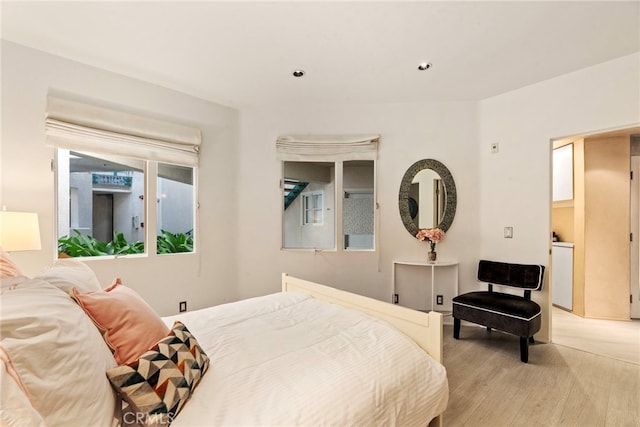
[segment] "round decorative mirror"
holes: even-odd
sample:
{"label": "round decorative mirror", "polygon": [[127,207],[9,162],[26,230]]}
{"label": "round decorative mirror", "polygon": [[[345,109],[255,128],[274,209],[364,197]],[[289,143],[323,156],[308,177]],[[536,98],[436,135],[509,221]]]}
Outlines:
{"label": "round decorative mirror", "polygon": [[457,196],[455,183],[451,174],[447,167],[439,161],[432,159],[424,159],[416,162],[406,171],[401,182],[399,194],[399,209],[401,218],[405,227],[412,236],[416,235],[421,228],[439,228],[446,232],[452,224],[455,215],[457,203]]}

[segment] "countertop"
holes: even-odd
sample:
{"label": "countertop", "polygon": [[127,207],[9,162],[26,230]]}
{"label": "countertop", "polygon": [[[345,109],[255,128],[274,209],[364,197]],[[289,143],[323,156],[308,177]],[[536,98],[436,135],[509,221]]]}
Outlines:
{"label": "countertop", "polygon": [[573,248],[575,244],[572,242],[552,242],[552,245],[556,247],[564,247]]}

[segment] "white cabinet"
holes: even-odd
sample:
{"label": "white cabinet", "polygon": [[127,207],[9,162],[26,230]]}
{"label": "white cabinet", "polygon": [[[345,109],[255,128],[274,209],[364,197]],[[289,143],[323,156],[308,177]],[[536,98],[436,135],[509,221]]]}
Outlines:
{"label": "white cabinet", "polygon": [[573,250],[574,244],[566,242],[554,242],[552,246],[552,300],[554,305],[568,310],[572,310],[573,287]]}
{"label": "white cabinet", "polygon": [[[451,299],[458,294],[458,262],[445,260],[434,262],[393,261],[393,281],[394,303],[414,309],[424,311],[437,311],[448,313],[452,311]],[[438,296],[442,296],[442,301],[438,301]]]}
{"label": "white cabinet", "polygon": [[573,199],[573,144],[569,144],[553,150],[553,201],[569,200]]}

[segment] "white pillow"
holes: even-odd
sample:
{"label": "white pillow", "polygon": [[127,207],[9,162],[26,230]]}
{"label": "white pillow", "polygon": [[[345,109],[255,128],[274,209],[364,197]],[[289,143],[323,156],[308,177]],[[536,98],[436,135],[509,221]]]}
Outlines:
{"label": "white pillow", "polygon": [[5,289],[3,288],[8,288],[13,287],[22,282],[25,281],[29,280],[29,278],[25,276],[15,276],[17,277],[12,277],[4,278],[0,279],[0,288]]}
{"label": "white pillow", "polygon": [[4,250],[0,247],[0,279],[10,278],[15,277],[23,275],[20,270],[15,263]]}
{"label": "white pillow", "polygon": [[116,402],[116,397],[105,374],[107,370],[116,366],[116,362],[97,329],[79,306],[64,291],[37,278],[22,282],[11,288],[2,289],[2,309],[0,315],[0,329],[1,343],[27,392],[33,406],[49,426],[85,425],[98,426],[112,426]]}
{"label": "white pillow", "polygon": [[0,425],[10,427],[18,427],[45,426],[44,421],[38,412],[32,406],[26,393],[22,388],[19,377],[13,368],[10,360],[4,351],[4,349],[0,349],[0,354],[1,358],[0,363]]}
{"label": "white pillow", "polygon": [[61,259],[56,261],[50,266],[34,277],[50,283],[68,293],[75,287],[81,293],[93,292],[103,290],[93,270],[85,264],[75,259],[70,258],[68,259]]}

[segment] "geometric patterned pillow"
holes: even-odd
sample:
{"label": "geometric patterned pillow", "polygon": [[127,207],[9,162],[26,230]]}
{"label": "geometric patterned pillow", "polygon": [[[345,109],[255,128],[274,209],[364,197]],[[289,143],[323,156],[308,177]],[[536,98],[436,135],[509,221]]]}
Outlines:
{"label": "geometric patterned pillow", "polygon": [[123,413],[123,420],[127,423],[133,421],[145,425],[169,425],[178,414],[206,371],[209,365],[209,359],[195,338],[181,322],[176,321],[169,335],[162,339],[135,362],[108,370],[107,375],[113,386],[132,407],[135,413]]}
{"label": "geometric patterned pillow", "polygon": [[[176,321],[173,326],[171,331],[167,338],[158,342],[159,351],[171,359],[184,374],[187,381],[189,382],[191,391],[195,389],[209,365],[209,359],[195,338],[182,322]],[[185,346],[189,352],[182,350]]]}

